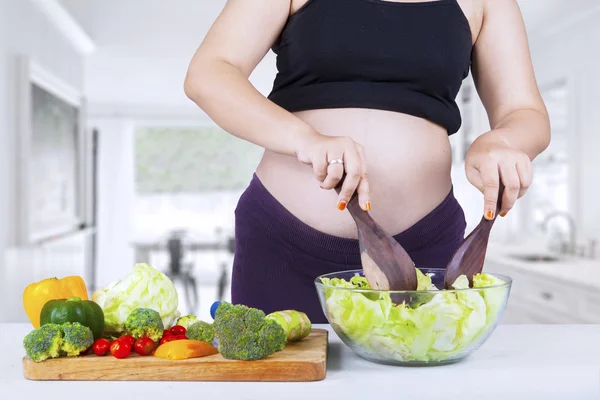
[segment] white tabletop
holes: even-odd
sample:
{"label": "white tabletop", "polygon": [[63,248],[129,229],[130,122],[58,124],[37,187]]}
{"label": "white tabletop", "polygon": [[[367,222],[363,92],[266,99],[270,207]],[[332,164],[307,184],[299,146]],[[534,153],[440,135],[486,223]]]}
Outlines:
{"label": "white tabletop", "polygon": [[385,366],[368,362],[355,355],[332,333],[330,337],[326,379],[320,382],[298,383],[138,382],[69,382],[65,381],[43,382],[29,381],[23,378],[21,361],[24,354],[21,341],[31,328],[28,324],[0,324],[0,399],[78,400],[137,399],[175,399],[179,400],[198,399],[276,399],[280,400],[301,399],[400,399],[407,395],[409,399],[545,399],[575,400],[580,399],[600,399],[600,325],[500,325],[487,343],[469,358],[459,363],[447,366],[418,368]]}

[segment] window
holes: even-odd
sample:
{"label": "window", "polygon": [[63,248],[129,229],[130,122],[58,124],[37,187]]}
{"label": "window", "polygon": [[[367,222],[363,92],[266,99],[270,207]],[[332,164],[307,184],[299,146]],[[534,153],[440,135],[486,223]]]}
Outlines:
{"label": "window", "polygon": [[[549,214],[558,211],[571,213],[571,205],[569,200],[570,188],[569,178],[570,174],[569,165],[571,156],[570,151],[570,141],[574,132],[574,127],[569,123],[568,110],[569,112],[568,89],[566,80],[541,87],[541,92],[549,114],[551,126],[552,138],[550,145],[533,163],[534,169],[534,181],[526,197],[529,204],[532,222],[535,226],[540,227]],[[564,232],[568,227],[568,222],[563,219],[558,219],[553,222]]]}
{"label": "window", "polygon": [[233,213],[239,197],[249,182],[262,154],[262,148],[235,137],[214,126],[194,128],[138,128],[135,134],[135,228],[141,235],[145,232],[158,232],[163,233],[173,229],[186,229],[210,235],[219,227],[229,230],[233,225]]}

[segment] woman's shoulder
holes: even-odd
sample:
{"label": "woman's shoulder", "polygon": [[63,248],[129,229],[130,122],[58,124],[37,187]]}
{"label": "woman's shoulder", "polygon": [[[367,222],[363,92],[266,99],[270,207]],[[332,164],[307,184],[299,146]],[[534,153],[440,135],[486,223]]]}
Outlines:
{"label": "woman's shoulder", "polygon": [[474,44],[481,30],[483,24],[485,3],[488,0],[456,0],[458,4],[462,10],[469,23],[471,30]]}

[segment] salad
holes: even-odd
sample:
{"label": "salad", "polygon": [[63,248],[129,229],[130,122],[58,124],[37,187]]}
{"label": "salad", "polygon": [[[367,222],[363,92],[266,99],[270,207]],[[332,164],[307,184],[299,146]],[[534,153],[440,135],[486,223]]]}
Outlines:
{"label": "salad", "polygon": [[[335,325],[355,344],[361,347],[364,352],[398,361],[439,361],[452,358],[471,346],[498,320],[506,302],[509,288],[504,281],[491,275],[483,273],[473,276],[473,289],[469,289],[469,282],[466,276],[460,276],[453,285],[454,290],[439,290],[432,282],[430,275],[416,269],[418,280],[418,291],[423,291],[422,295],[413,296],[410,302],[394,303],[393,298],[389,293],[365,290],[370,288],[366,278],[358,275],[347,280],[339,278],[321,278],[327,316],[331,325]],[[339,288],[358,289],[362,290],[339,290]]]}

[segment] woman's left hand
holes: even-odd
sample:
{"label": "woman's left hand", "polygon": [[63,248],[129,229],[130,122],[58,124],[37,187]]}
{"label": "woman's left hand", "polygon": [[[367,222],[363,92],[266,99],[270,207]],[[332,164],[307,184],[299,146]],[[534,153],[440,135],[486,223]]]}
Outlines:
{"label": "woman's left hand", "polygon": [[523,152],[513,148],[503,141],[483,135],[473,142],[467,153],[465,162],[466,176],[470,183],[484,194],[484,216],[488,219],[493,219],[495,215],[500,178],[505,187],[501,205],[500,216],[504,216],[513,206],[518,198],[523,196],[531,184],[533,176],[532,163],[528,156]]}

